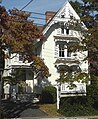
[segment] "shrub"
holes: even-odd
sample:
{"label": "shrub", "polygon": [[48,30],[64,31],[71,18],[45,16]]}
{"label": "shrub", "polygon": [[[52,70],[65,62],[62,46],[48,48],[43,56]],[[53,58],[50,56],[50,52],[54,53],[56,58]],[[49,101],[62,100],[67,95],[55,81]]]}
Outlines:
{"label": "shrub", "polygon": [[55,103],[57,98],[56,93],[56,88],[52,86],[45,86],[47,87],[43,88],[41,96],[41,103],[44,103],[51,104]]}
{"label": "shrub", "polygon": [[87,86],[87,96],[91,97],[96,100],[98,100],[98,85],[97,84],[94,84]]}
{"label": "shrub", "polygon": [[98,84],[94,84],[87,86],[87,94],[88,104],[89,102],[91,106],[92,105],[94,108],[98,109]]}
{"label": "shrub", "polygon": [[94,84],[95,85],[91,85],[87,86],[87,94],[86,96],[82,96],[70,97],[61,98],[60,103],[60,109],[57,111],[59,112],[65,116],[83,116],[98,115],[98,85]]}
{"label": "shrub", "polygon": [[84,97],[85,96],[81,97],[75,97],[61,98],[61,99],[60,109],[57,111],[65,116],[83,116],[94,115],[98,114],[98,113],[92,106],[88,104],[87,100],[88,100],[86,96]]}

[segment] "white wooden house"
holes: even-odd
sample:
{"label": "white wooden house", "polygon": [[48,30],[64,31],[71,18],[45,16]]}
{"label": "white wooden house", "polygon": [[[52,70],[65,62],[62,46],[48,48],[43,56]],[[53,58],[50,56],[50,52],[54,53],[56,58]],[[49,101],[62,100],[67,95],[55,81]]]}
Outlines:
{"label": "white wooden house", "polygon": [[[83,39],[83,35],[80,31],[78,28],[78,30],[74,29],[74,25],[75,24],[70,24],[71,21],[73,21],[73,23],[76,21],[81,22],[81,28],[86,29],[85,25],[80,21],[80,17],[78,15],[72,7],[69,2],[67,2],[55,13],[56,12],[47,11],[46,14],[46,19],[47,23],[45,29],[44,27],[43,33],[45,36],[47,40],[43,43],[41,52],[41,56],[45,63],[48,67],[51,75],[48,79],[48,80],[50,83],[58,88],[58,93],[57,91],[58,96],[57,98],[59,104],[59,97],[74,96],[78,94],[79,95],[85,95],[86,93],[86,85],[85,83],[81,83],[75,82],[75,83],[77,87],[71,90],[67,87],[69,85],[66,82],[60,85],[60,87],[59,86],[56,81],[59,78],[60,74],[58,73],[58,69],[63,66],[65,68],[70,67],[70,68],[74,67],[77,71],[78,69],[81,70],[83,72],[88,73],[88,61],[83,61],[83,60],[87,55],[88,54],[87,51],[85,51],[81,53],[79,51],[75,52],[70,52],[68,48],[69,45],[75,44],[79,42]],[[60,88],[60,92],[59,93],[59,88]]]}

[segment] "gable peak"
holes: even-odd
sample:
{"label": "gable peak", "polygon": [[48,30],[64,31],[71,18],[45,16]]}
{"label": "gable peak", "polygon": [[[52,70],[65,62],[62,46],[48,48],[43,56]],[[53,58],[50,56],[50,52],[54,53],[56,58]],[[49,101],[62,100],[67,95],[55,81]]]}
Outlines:
{"label": "gable peak", "polygon": [[61,15],[65,15],[65,17],[70,18],[68,17],[72,16],[76,19],[80,19],[80,18],[76,12],[73,8],[68,0],[67,0],[63,6],[62,6],[58,12],[58,16]]}

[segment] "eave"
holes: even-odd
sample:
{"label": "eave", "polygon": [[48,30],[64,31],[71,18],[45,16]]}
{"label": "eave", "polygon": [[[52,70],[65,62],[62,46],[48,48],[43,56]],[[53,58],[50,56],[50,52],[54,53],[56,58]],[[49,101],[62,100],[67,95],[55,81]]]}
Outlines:
{"label": "eave", "polygon": [[60,42],[60,38],[62,40],[67,40],[79,42],[80,40],[78,37],[69,35],[55,35],[54,37],[56,42],[57,41],[59,40]]}
{"label": "eave", "polygon": [[24,65],[26,64],[22,65],[24,64],[19,65],[21,64],[15,64],[17,65],[12,65],[11,64],[10,69],[26,69],[24,70],[28,69],[32,69],[33,68],[29,65]]}

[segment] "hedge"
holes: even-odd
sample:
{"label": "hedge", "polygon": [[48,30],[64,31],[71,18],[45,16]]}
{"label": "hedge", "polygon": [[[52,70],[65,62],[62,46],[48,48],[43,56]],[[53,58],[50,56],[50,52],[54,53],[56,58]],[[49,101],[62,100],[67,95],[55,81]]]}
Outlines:
{"label": "hedge", "polygon": [[41,96],[41,103],[46,103],[51,104],[55,103],[57,99],[56,92],[56,88],[52,86],[45,86],[47,87],[43,88]]}

